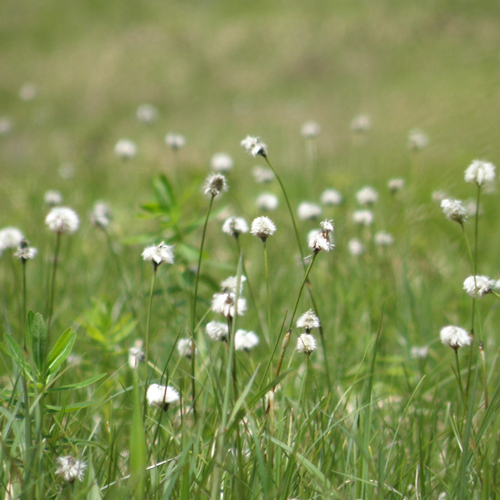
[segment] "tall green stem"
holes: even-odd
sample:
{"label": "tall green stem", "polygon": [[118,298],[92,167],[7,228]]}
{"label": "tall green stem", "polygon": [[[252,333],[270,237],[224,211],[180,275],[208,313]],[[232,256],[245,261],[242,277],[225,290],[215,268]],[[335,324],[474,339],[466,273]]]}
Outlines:
{"label": "tall green stem", "polygon": [[47,327],[47,346],[50,346],[50,330],[53,314],[55,291],[56,273],[58,264],[60,245],[61,233],[57,233],[55,253],[54,254],[54,261],[52,277],[51,284],[50,296],[49,301],[48,320]]}
{"label": "tall green stem", "polygon": [[146,330],[145,351],[145,355],[146,367],[148,366],[149,356],[149,345],[150,327],[152,307],[153,298],[156,279],[157,271],[157,266],[153,263],[154,271],[151,283],[149,298],[148,310],[147,313]]}
{"label": "tall green stem", "polygon": [[264,256],[265,276],[266,285],[267,305],[267,324],[268,342],[270,346],[271,330],[271,305],[270,288],[269,271],[268,262],[267,245],[267,241],[265,238],[263,241]]}

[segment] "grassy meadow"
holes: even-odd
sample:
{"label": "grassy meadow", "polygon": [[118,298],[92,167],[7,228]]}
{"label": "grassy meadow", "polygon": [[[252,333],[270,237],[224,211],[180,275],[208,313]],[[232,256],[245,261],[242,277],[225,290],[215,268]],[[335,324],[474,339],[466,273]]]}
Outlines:
{"label": "grassy meadow", "polygon": [[[500,3],[442,0],[197,1],[75,0],[71,2],[8,0],[0,4],[0,378],[0,496],[9,499],[369,499],[488,499],[500,496],[500,392],[498,292],[492,281],[500,277],[500,229],[497,182],[465,182],[464,172],[475,159],[500,165]],[[248,225],[263,215],[272,219],[277,231],[263,239],[245,230],[237,238],[221,229],[229,217],[243,217]],[[235,166],[224,172],[228,192],[208,192],[214,153],[229,154]],[[71,208],[69,228],[47,223],[49,190],[63,197],[52,204]],[[465,329],[467,346],[453,348],[441,342],[440,331],[450,324]],[[491,277],[486,296],[473,297],[464,290],[464,279],[473,275]],[[315,235],[336,245],[332,250],[310,246],[311,233],[324,221],[334,221],[334,233]],[[469,216],[450,221],[440,206],[442,199],[462,199]],[[317,348],[307,352],[303,315],[312,308],[322,324],[311,331]],[[4,228],[17,228],[38,252],[34,258],[16,258],[21,235]],[[260,137],[267,147],[249,154],[240,143],[247,135]],[[213,301],[217,293],[238,304],[224,315]],[[132,141],[137,149],[126,158],[115,147],[122,138]],[[241,346],[238,330],[256,333],[260,343]],[[173,133],[186,137],[183,147],[168,147],[164,136]],[[153,384],[171,387],[172,400],[152,393]],[[136,117],[139,105],[153,105],[151,120]],[[215,320],[224,334],[214,341],[206,326]],[[266,208],[256,201],[265,192],[279,206]],[[306,137],[300,130],[310,120],[321,127]],[[342,200],[324,200],[327,189],[336,189]],[[256,166],[270,175],[265,184],[256,178]],[[371,186],[367,199],[359,191]]]}

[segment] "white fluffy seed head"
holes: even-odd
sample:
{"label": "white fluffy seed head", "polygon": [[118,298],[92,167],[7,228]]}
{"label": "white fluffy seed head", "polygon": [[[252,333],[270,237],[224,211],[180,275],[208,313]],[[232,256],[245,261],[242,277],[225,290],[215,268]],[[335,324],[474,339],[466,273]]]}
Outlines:
{"label": "white fluffy seed head", "polygon": [[165,142],[167,146],[174,150],[178,150],[184,147],[186,143],[186,139],[183,135],[175,133],[168,133],[165,137]]}
{"label": "white fluffy seed head", "polygon": [[442,343],[451,347],[456,350],[464,346],[468,346],[472,344],[472,338],[468,332],[462,328],[455,326],[447,326],[442,328],[440,332],[440,336]]}
{"label": "white fluffy seed head", "polygon": [[373,224],[374,220],[374,215],[372,211],[370,210],[358,210],[353,213],[353,222],[361,226],[368,226]]}
{"label": "white fluffy seed head", "polygon": [[296,348],[299,353],[304,353],[309,355],[316,350],[316,342],[314,338],[311,334],[305,333],[300,335],[298,339]]}
{"label": "white fluffy seed head", "polygon": [[120,139],[116,144],[114,150],[115,154],[120,158],[124,160],[129,160],[134,158],[137,154],[137,147],[135,143],[131,140],[127,139]]}
{"label": "white fluffy seed head", "polygon": [[241,234],[245,234],[249,232],[249,228],[248,224],[244,218],[238,217],[230,217],[223,222],[222,230],[224,233],[232,236],[237,237]]}
{"label": "white fluffy seed head", "polygon": [[394,237],[389,233],[385,231],[379,231],[375,234],[374,238],[375,244],[379,246],[389,246],[393,245],[394,241]]}
{"label": "white fluffy seed head", "polygon": [[238,297],[238,299],[236,298],[236,294],[232,292],[226,292],[224,293],[220,293],[214,294],[212,301],[212,311],[216,313],[220,314],[224,316],[233,318],[237,315],[244,315],[247,309],[247,303],[245,299]]}
{"label": "white fluffy seed head", "polygon": [[227,342],[229,335],[229,331],[227,323],[224,323],[216,321],[210,321],[206,326],[206,332],[212,341],[222,341]]}
{"label": "white fluffy seed head", "polygon": [[297,321],[297,328],[304,328],[308,334],[313,328],[320,328],[321,324],[320,320],[312,309],[310,309],[300,317]]}
{"label": "white fluffy seed head", "polygon": [[343,197],[341,193],[337,190],[332,188],[327,188],[329,189],[324,190],[321,196],[320,201],[323,205],[330,206],[335,206],[340,205],[343,201]]}
{"label": "white fluffy seed head", "polygon": [[361,256],[364,252],[365,251],[364,246],[360,240],[356,238],[354,238],[348,241],[348,249],[350,254],[357,257],[357,256]]}
{"label": "white fluffy seed head", "polygon": [[479,187],[487,183],[495,181],[495,166],[491,163],[484,161],[478,160],[474,160],[469,167],[465,170],[465,181],[469,183],[476,183]]}
{"label": "white fluffy seed head", "polygon": [[457,222],[461,224],[467,219],[467,211],[462,201],[454,199],[445,199],[441,201],[441,207],[444,213],[449,220]]}
{"label": "white fluffy seed head", "polygon": [[166,245],[163,241],[158,245],[153,245],[145,248],[142,254],[143,260],[151,261],[156,269],[160,265],[163,263],[174,264],[174,259],[173,246]]}
{"label": "white fluffy seed head", "polygon": [[309,139],[313,139],[317,137],[320,133],[321,129],[318,123],[314,121],[307,121],[302,125],[301,129],[301,133],[304,138]]}
{"label": "white fluffy seed head", "polygon": [[211,167],[215,172],[219,172],[224,173],[229,171],[233,168],[234,164],[232,157],[226,153],[217,153],[212,156],[211,161]]}
{"label": "white fluffy seed head", "polygon": [[356,199],[360,205],[371,205],[377,202],[379,198],[379,194],[373,187],[369,186],[365,186],[356,193]]}
{"label": "white fluffy seed head", "polygon": [[274,235],[277,229],[273,221],[269,218],[265,216],[261,216],[253,220],[251,226],[251,234],[259,238],[263,241],[266,241],[268,237]]}
{"label": "white fluffy seed head", "polygon": [[303,202],[298,205],[297,212],[298,218],[302,220],[312,220],[317,219],[322,216],[323,211],[321,207],[314,203],[307,202]]}
{"label": "white fluffy seed head", "polygon": [[24,236],[21,230],[15,227],[6,227],[0,230],[0,256],[4,250],[9,249],[13,249],[19,247],[24,238]]}
{"label": "white fluffy seed head", "polygon": [[243,351],[242,350],[248,351],[256,347],[259,343],[259,337],[252,331],[240,330],[236,331],[234,340],[235,344],[235,350]]}
{"label": "white fluffy seed head", "polygon": [[463,289],[472,297],[476,297],[480,298],[487,294],[492,293],[496,286],[497,281],[487,276],[482,276],[479,275],[475,276],[470,276],[466,278],[463,284]]}
{"label": "white fluffy seed head", "polygon": [[58,468],[55,473],[59,475],[67,482],[72,483],[76,480],[83,481],[84,476],[87,465],[85,461],[76,459],[72,455],[57,457]]}
{"label": "white fluffy seed head", "polygon": [[51,207],[59,205],[63,202],[63,196],[61,192],[57,190],[47,190],[44,194],[44,200],[45,204]]}
{"label": "white fluffy seed head", "polygon": [[157,384],[151,384],[148,388],[146,395],[147,401],[150,406],[157,407],[167,411],[169,405],[179,401],[180,397],[179,392],[171,386],[164,386]]}
{"label": "white fluffy seed head", "polygon": [[241,141],[241,145],[245,148],[248,153],[255,157],[259,155],[265,158],[267,157],[267,145],[261,141],[260,137],[248,136]]}
{"label": "white fluffy seed head", "polygon": [[365,114],[358,114],[351,122],[351,131],[358,133],[364,133],[368,132],[371,128],[371,119],[369,115]]}
{"label": "white fluffy seed head", "polygon": [[211,173],[206,179],[204,185],[203,190],[204,188],[204,193],[213,197],[220,195],[228,190],[227,182],[225,176],[219,173]]}
{"label": "white fluffy seed head", "polygon": [[256,204],[259,209],[263,211],[272,211],[277,209],[279,205],[279,199],[275,194],[271,193],[261,193],[256,200]]}
{"label": "white fluffy seed head", "polygon": [[252,170],[252,174],[256,182],[261,184],[266,183],[272,182],[275,178],[275,174],[270,168],[257,165]]}
{"label": "white fluffy seed head", "polygon": [[394,194],[404,188],[406,182],[405,179],[401,178],[393,178],[388,180],[388,187],[391,193]]}
{"label": "white fluffy seed head", "polygon": [[413,151],[417,151],[423,149],[428,146],[429,142],[429,138],[428,138],[427,134],[420,129],[416,128],[411,130],[408,135],[408,145],[409,149]]}
{"label": "white fluffy seed head", "polygon": [[142,104],[138,106],[136,112],[136,116],[139,121],[146,124],[150,124],[157,120],[159,115],[159,111],[154,105],[148,104]]}
{"label": "white fluffy seed head", "polygon": [[70,234],[74,233],[78,230],[80,223],[79,217],[75,211],[68,207],[53,207],[45,219],[45,223],[49,230],[62,234]]}

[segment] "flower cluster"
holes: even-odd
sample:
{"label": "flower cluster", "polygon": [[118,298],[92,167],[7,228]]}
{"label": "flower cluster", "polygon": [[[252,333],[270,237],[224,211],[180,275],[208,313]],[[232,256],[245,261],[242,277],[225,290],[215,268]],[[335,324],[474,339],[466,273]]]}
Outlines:
{"label": "flower cluster", "polygon": [[476,297],[480,298],[485,295],[492,293],[496,286],[497,281],[486,276],[470,276],[466,278],[463,284],[463,289],[472,297]]}
{"label": "flower cluster", "polygon": [[153,245],[145,248],[142,254],[143,260],[147,260],[152,262],[155,271],[161,264],[165,262],[169,264],[174,264],[174,259],[173,246],[166,245],[163,241],[158,245]]}
{"label": "flower cluster", "polygon": [[267,157],[267,145],[261,141],[259,137],[248,136],[241,141],[241,145],[246,149],[248,153],[255,157],[259,155],[265,158]]}
{"label": "flower cluster", "polygon": [[326,220],[320,223],[321,230],[319,231],[310,239],[309,244],[310,249],[317,253],[322,250],[328,252],[334,248],[334,246],[330,239],[330,234],[334,231],[333,221],[329,220]]}
{"label": "flower cluster", "polygon": [[45,223],[49,230],[62,234],[70,234],[74,233],[78,230],[80,223],[79,217],[73,209],[66,207],[53,207],[45,219]]}
{"label": "flower cluster", "polygon": [[480,187],[489,182],[493,182],[495,179],[495,166],[491,163],[479,160],[474,160],[469,167],[465,170],[465,181],[469,183],[476,183]]}
{"label": "flower cluster", "polygon": [[85,461],[76,459],[72,455],[57,457],[58,469],[56,470],[56,474],[61,475],[64,480],[70,483],[72,483],[77,479],[82,482],[84,477],[87,465]]}

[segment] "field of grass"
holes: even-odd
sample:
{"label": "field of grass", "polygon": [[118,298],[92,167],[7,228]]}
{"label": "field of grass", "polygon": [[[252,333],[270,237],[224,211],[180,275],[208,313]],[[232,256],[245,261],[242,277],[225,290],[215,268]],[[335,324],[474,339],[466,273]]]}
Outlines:
{"label": "field of grass", "polygon": [[[500,164],[500,3],[463,0],[213,1],[75,0],[68,2],[18,0],[0,4],[0,334],[0,494],[2,498],[301,499],[325,498],[488,499],[500,495],[499,461],[500,395],[497,291],[472,299],[462,287],[471,274],[500,278],[500,229],[496,183],[465,183],[464,172],[475,159]],[[241,294],[249,306],[243,315],[225,317],[212,310],[212,299],[230,275],[245,281]],[[79,229],[72,234],[50,230],[44,220],[52,208],[45,202],[47,190],[57,190],[79,217]],[[250,225],[255,218],[268,215],[278,230],[264,242],[248,232],[236,238],[221,231],[229,216],[243,217]],[[225,173],[229,190],[215,196],[204,193],[214,153],[229,153],[235,166]],[[312,331],[318,349],[305,355],[297,319],[312,308],[322,324]],[[17,227],[38,253],[33,260],[18,259],[2,228]],[[325,220],[334,220],[332,251],[310,249],[307,236]],[[454,349],[440,342],[440,330],[450,324],[474,334],[472,345]],[[152,383],[173,387],[181,396],[163,411],[147,395]],[[142,257],[144,249],[163,242],[173,246],[174,262],[156,266]],[[439,205],[442,197],[463,200],[470,213],[462,224],[448,219]],[[239,144],[248,134],[262,137],[268,154],[252,156]],[[99,225],[92,222],[93,206],[101,199],[111,208],[112,218]],[[229,341],[212,341],[206,330],[210,321],[225,322]],[[238,351],[237,329],[256,332],[259,345]],[[134,142],[138,152],[130,159],[119,158],[114,147],[124,137]],[[137,119],[135,110],[147,102],[159,113],[150,124]],[[277,196],[278,208],[265,212],[255,201],[264,192]],[[429,140],[423,148],[409,148],[409,133],[419,128]],[[306,201],[322,208],[316,218],[300,217],[297,208]],[[357,195],[364,186],[374,187],[379,199],[363,206]],[[164,143],[167,133],[183,134],[186,145],[176,151]],[[340,191],[343,203],[326,205],[320,197],[327,188]],[[300,127],[311,119],[321,126],[318,136],[307,139]],[[275,168],[267,184],[255,182],[255,167]],[[352,119],[369,115],[371,126],[365,131],[352,131]],[[375,219],[365,227],[353,221],[358,210],[369,210]],[[188,358],[179,348],[184,339],[198,350]],[[387,185],[394,178],[405,180],[403,189],[392,192]],[[130,357],[131,347],[144,354],[136,364]],[[380,232],[391,234],[393,240],[380,245]]]}

